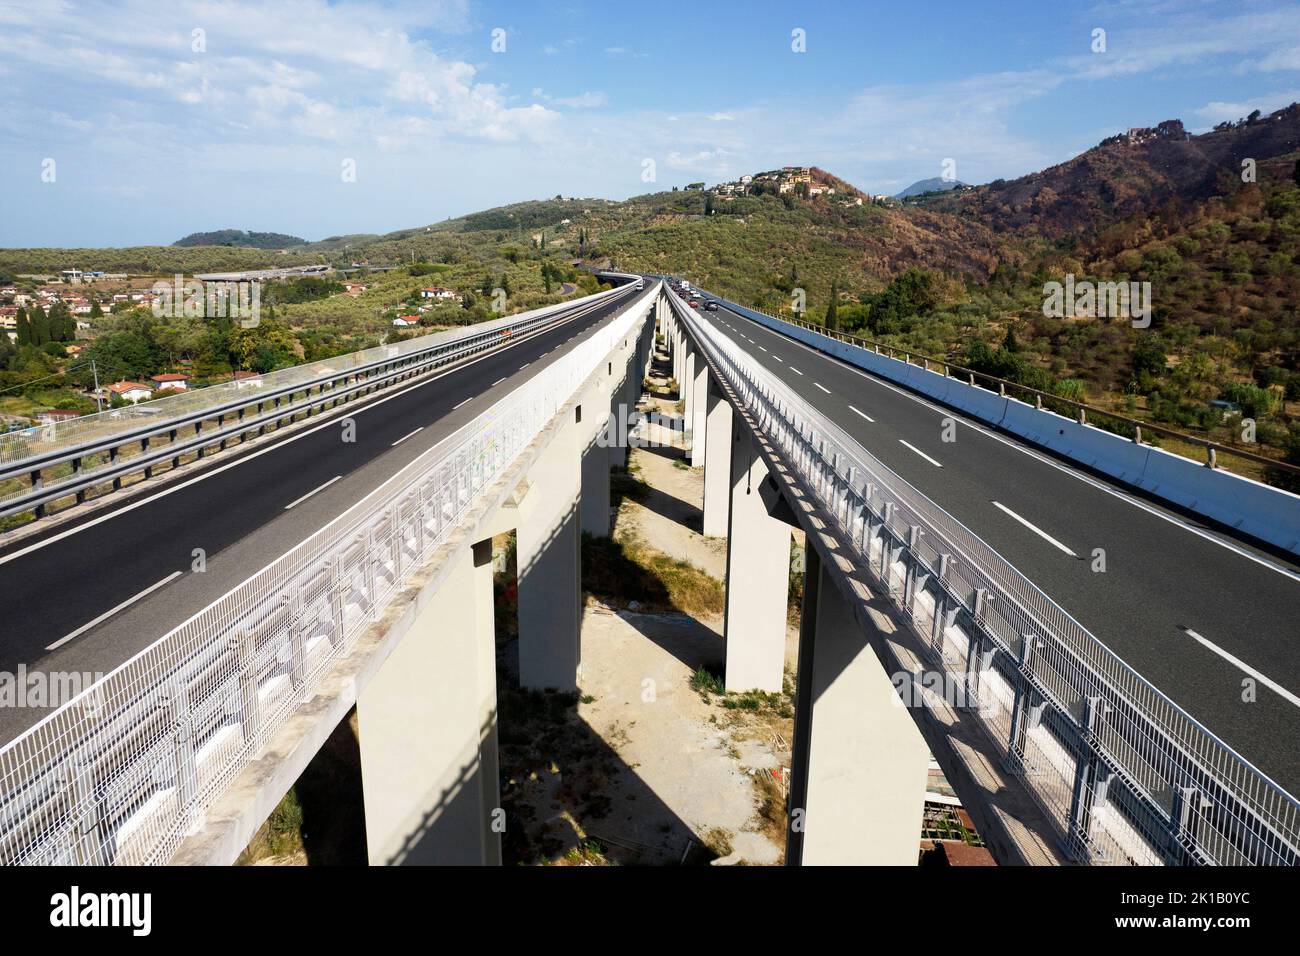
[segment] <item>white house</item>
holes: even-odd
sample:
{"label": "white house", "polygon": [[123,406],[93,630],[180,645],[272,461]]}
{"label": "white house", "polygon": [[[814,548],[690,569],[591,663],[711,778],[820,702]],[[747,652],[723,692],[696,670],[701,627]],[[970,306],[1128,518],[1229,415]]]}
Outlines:
{"label": "white house", "polygon": [[173,373],[165,373],[153,376],[150,381],[154,387],[159,390],[168,389],[183,391],[187,390],[188,375]]}
{"label": "white house", "polygon": [[419,316],[411,315],[397,317],[392,322],[393,326],[405,328],[415,326],[419,324]]}
{"label": "white house", "polygon": [[428,299],[434,299],[445,300],[454,299],[458,296],[454,290],[441,287],[429,287],[421,290],[421,297]]}
{"label": "white house", "polygon": [[154,392],[151,388],[143,384],[126,381],[120,381],[107,386],[107,390],[113,395],[133,403],[149,399]]}

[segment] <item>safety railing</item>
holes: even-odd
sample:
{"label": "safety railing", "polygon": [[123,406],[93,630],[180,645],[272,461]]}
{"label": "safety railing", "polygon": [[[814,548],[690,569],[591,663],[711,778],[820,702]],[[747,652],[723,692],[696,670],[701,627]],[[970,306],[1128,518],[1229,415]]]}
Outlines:
{"label": "safety railing", "polygon": [[1099,863],[1248,864],[1295,865],[1300,862],[1300,803],[1145,680],[970,530],[890,470],[712,324],[702,321],[671,292],[674,307],[712,363],[838,525],[840,534],[909,620],[937,668],[943,690],[976,715],[1003,756],[1005,768],[1020,778],[1058,828],[1064,852],[1082,862]]}
{"label": "safety railing", "polygon": [[0,864],[145,864],[166,862],[204,813],[346,653],[410,578],[450,536],[479,496],[496,482],[647,312],[658,287],[636,296],[620,314],[343,514],[0,749]]}
{"label": "safety railing", "polygon": [[578,300],[497,319],[465,328],[439,333],[352,353],[247,379],[179,393],[148,402],[0,435],[0,517],[31,510],[40,515],[49,503],[74,495],[81,502],[96,487],[120,488],[124,477],[137,473],[152,478],[155,468],[179,465],[185,456],[202,457],[207,449],[241,441],[313,413],[436,368],[497,347],[626,294],[628,289],[613,289]]}

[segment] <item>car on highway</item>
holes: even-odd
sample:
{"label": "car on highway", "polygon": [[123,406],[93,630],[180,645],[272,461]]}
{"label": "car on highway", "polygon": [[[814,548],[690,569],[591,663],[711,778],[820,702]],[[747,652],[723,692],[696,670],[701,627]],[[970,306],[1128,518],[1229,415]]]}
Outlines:
{"label": "car on highway", "polygon": [[710,311],[718,311],[718,302],[711,300],[705,304],[705,310]]}
{"label": "car on highway", "polygon": [[700,303],[697,299],[691,298],[688,304],[690,308],[696,309],[700,309]]}

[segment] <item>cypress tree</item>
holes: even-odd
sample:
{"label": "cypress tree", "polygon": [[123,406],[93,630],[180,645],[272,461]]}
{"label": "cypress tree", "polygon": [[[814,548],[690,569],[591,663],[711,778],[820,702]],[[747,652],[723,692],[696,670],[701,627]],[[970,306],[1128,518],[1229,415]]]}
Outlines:
{"label": "cypress tree", "polygon": [[30,322],[25,308],[20,307],[17,313],[16,322],[16,329],[17,337],[16,344],[20,347],[31,345],[31,331]]}

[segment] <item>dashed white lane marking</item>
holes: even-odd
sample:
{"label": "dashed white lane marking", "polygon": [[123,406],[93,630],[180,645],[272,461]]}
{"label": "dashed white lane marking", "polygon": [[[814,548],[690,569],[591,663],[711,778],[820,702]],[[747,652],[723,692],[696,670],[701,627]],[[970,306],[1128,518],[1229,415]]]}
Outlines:
{"label": "dashed white lane marking", "polygon": [[489,387],[494,387],[506,381],[506,377],[502,377],[495,382]]}
{"label": "dashed white lane marking", "polygon": [[1056,539],[1007,507],[996,501],[991,501],[993,505],[1018,522],[1041,537],[1048,542],[1071,557],[1077,557],[1076,553]]}
{"label": "dashed white lane marking", "polygon": [[183,571],[176,571],[166,577],[107,611],[60,639],[45,648],[48,652],[54,650],[111,617],[128,606],[134,603],[182,575]]}
{"label": "dashed white lane marking", "polygon": [[420,426],[395,441],[391,443],[391,447],[394,447],[408,439],[423,430],[424,426]]}
{"label": "dashed white lane marking", "polygon": [[452,410],[456,410],[471,401],[476,396],[471,396],[454,406]]}
{"label": "dashed white lane marking", "polygon": [[903,439],[899,439],[900,443],[918,455],[937,467],[943,467],[941,463]]}
{"label": "dashed white lane marking", "polygon": [[819,383],[814,382],[814,385],[825,393],[827,394],[831,394],[830,390],[826,388]]}
{"label": "dashed white lane marking", "polygon": [[850,405],[849,408],[852,411],[869,422],[874,423],[875,420],[861,411],[855,407]]}
{"label": "dashed white lane marking", "polygon": [[337,481],[341,479],[342,475],[337,475],[316,488],[287,505],[284,510],[289,510],[328,487]]}
{"label": "dashed white lane marking", "polygon": [[1185,632],[1191,637],[1213,652],[1231,663],[1250,676],[1271,689],[1294,705],[1300,707],[1300,698],[1255,669],[1246,664],[1227,651],[1221,648],[1191,629],[1184,628]]}
{"label": "dashed white lane marking", "polygon": [[801,375],[805,374],[793,366],[788,366],[788,367],[797,374]]}

